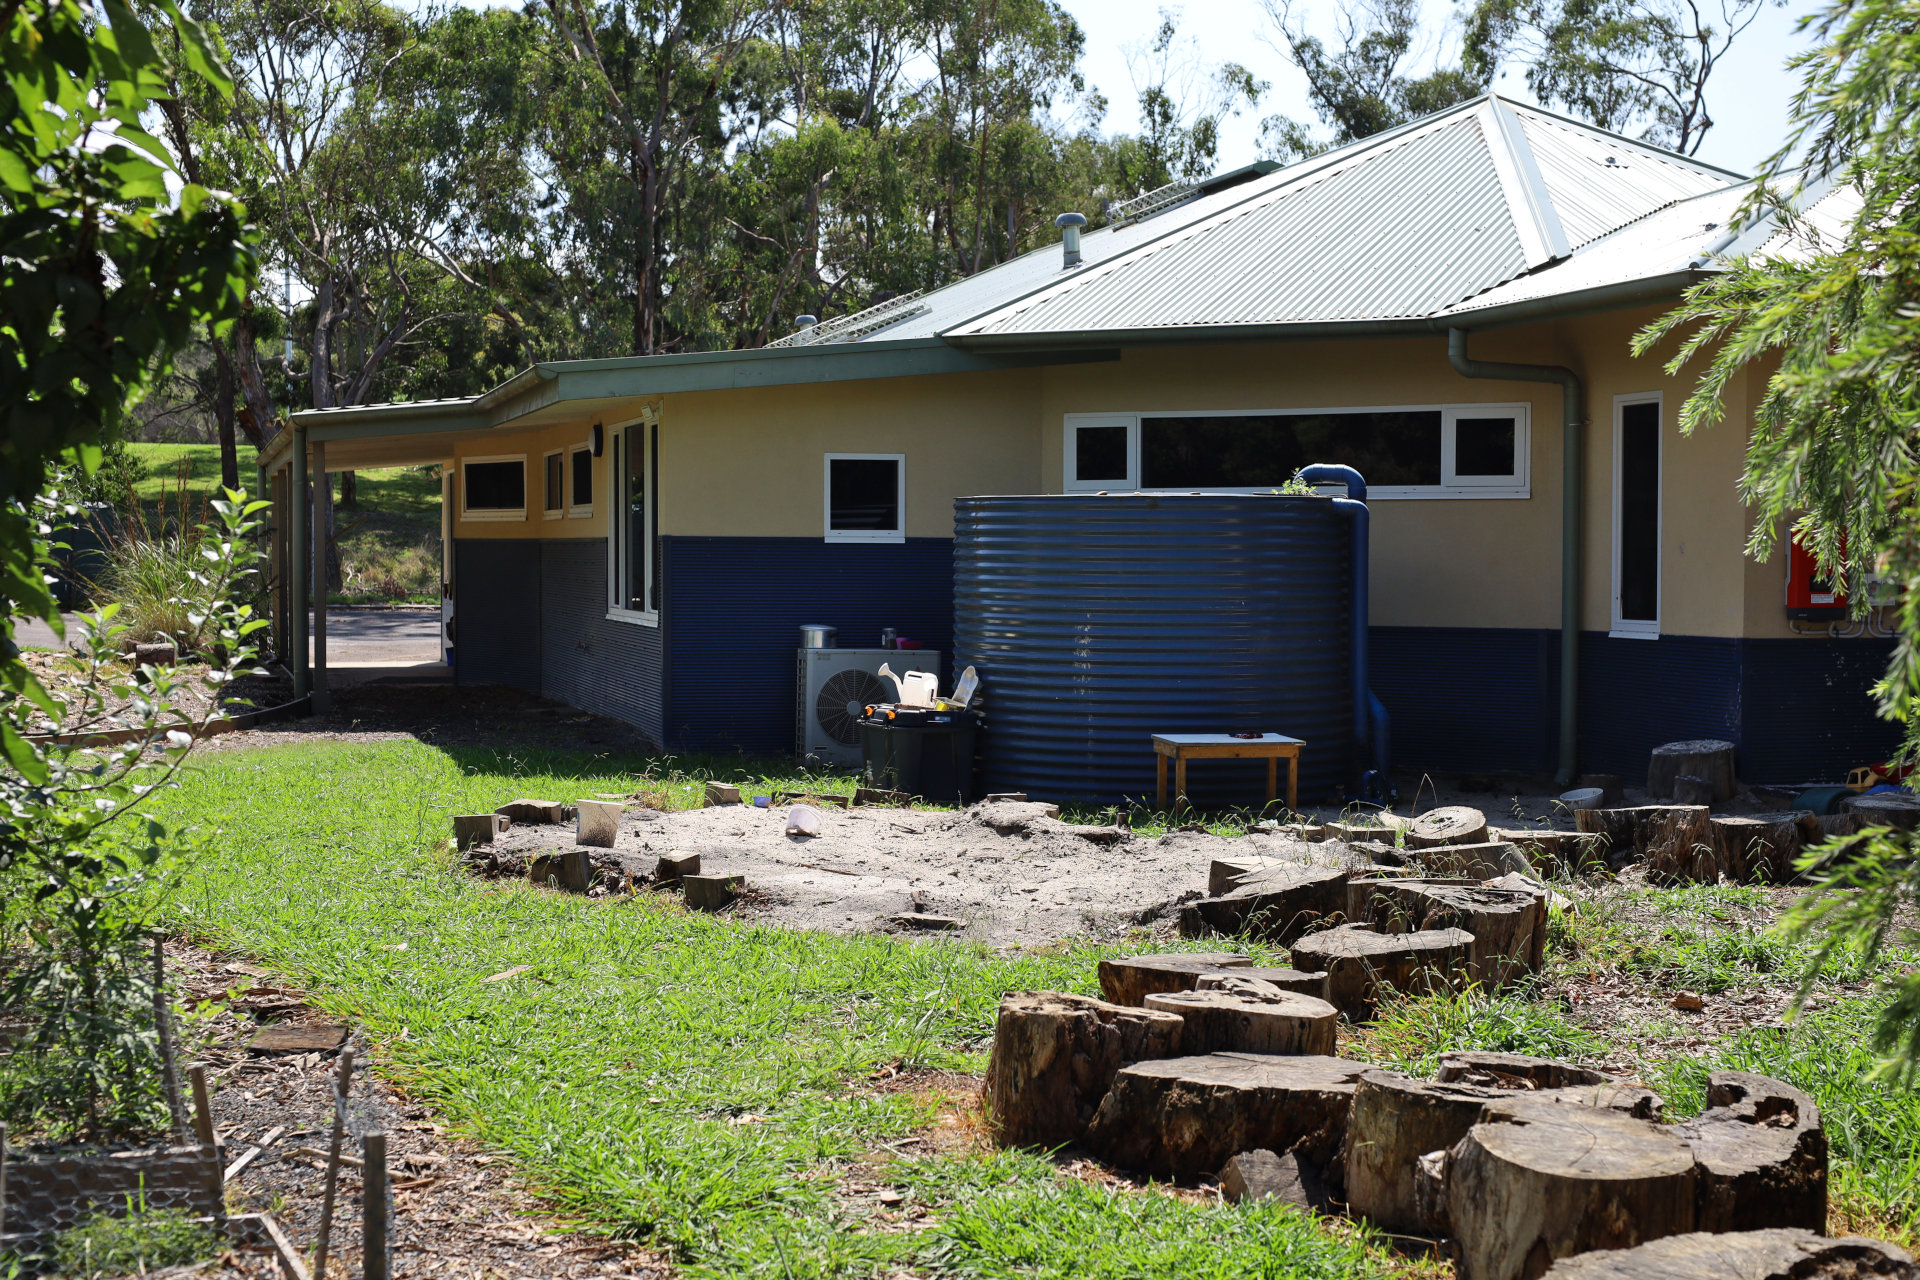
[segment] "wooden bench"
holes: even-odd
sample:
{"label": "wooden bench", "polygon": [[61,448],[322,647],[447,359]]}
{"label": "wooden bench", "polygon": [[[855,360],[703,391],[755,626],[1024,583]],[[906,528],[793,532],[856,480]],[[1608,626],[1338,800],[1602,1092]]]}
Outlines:
{"label": "wooden bench", "polygon": [[1297,811],[1298,760],[1304,741],[1273,733],[1263,733],[1256,737],[1238,737],[1231,734],[1155,734],[1150,737],[1156,754],[1157,784],[1157,806],[1163,810],[1167,807],[1168,760],[1173,760],[1176,799],[1186,799],[1186,763],[1192,759],[1265,759],[1267,763],[1267,801],[1270,805],[1277,797],[1277,769],[1280,759],[1286,759],[1288,768],[1287,805],[1289,812]]}

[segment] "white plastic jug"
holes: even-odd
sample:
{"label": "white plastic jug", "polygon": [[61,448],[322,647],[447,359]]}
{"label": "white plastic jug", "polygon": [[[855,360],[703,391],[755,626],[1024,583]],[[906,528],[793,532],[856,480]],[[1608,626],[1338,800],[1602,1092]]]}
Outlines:
{"label": "white plastic jug", "polygon": [[795,805],[788,812],[786,826],[786,834],[790,836],[795,835],[816,836],[820,834],[822,822],[822,814],[815,808],[808,805]]}
{"label": "white plastic jug", "polygon": [[937,696],[938,678],[936,673],[910,671],[903,674],[893,673],[888,664],[882,664],[877,674],[892,679],[896,687],[895,704],[912,707],[932,707]]}

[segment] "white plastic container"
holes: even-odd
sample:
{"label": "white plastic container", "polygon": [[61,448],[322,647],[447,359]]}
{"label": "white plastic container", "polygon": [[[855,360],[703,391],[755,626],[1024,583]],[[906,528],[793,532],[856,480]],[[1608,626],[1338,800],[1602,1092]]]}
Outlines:
{"label": "white plastic container", "polygon": [[1571,810],[1594,810],[1602,807],[1604,792],[1601,787],[1576,788],[1558,796],[1558,800]]}
{"label": "white plastic container", "polygon": [[822,816],[819,810],[809,805],[795,805],[789,810],[786,823],[786,834],[790,836],[796,835],[813,836],[819,835],[822,827]]}

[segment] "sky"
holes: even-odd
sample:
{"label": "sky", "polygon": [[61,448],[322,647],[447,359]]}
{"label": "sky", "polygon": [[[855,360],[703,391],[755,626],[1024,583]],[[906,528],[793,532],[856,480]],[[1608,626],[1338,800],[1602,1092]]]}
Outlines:
{"label": "sky", "polygon": [[[1275,112],[1318,124],[1307,101],[1305,79],[1265,38],[1271,27],[1259,0],[1190,0],[1184,7],[1161,0],[1060,0],[1081,25],[1087,39],[1083,67],[1087,80],[1110,100],[1102,132],[1134,132],[1138,122],[1127,51],[1146,45],[1158,26],[1162,7],[1181,8],[1180,27],[1198,43],[1197,56],[1209,65],[1235,60],[1273,86],[1260,108],[1225,123],[1217,164],[1224,171],[1257,158],[1258,119]],[[1798,17],[1812,8],[1805,0],[1789,0],[1786,8],[1766,8],[1718,66],[1708,84],[1708,113],[1715,122],[1697,155],[1707,163],[1749,174],[1780,144],[1795,80],[1785,69],[1786,60],[1809,43],[1795,32]],[[1422,0],[1426,29],[1411,70],[1426,72],[1449,31],[1454,7],[1443,0]],[[1310,31],[1325,39],[1334,36],[1335,0],[1308,0],[1298,6]],[[1531,101],[1519,70],[1505,72],[1494,89],[1517,100]]]}

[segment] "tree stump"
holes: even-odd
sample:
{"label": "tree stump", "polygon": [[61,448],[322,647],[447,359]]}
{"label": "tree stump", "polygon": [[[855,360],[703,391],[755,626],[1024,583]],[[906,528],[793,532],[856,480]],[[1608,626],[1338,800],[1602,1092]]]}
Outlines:
{"label": "tree stump", "polygon": [[1229,894],[1245,879],[1267,871],[1274,865],[1271,860],[1243,855],[1231,858],[1214,858],[1210,864],[1208,883],[1208,895],[1216,897]]}
{"label": "tree stump", "polygon": [[489,845],[500,835],[505,833],[511,823],[505,816],[495,813],[468,815],[454,815],[452,820],[456,847],[462,851],[478,845]]}
{"label": "tree stump", "polygon": [[1828,1146],[1816,1104],[1803,1092],[1770,1078],[1743,1072],[1714,1072],[1709,1076],[1708,1111],[1671,1129],[1688,1143],[1700,1165],[1697,1184],[1696,1226],[1703,1231],[1750,1231],[1770,1227],[1796,1227],[1824,1233],[1827,1222]]}
{"label": "tree stump", "polygon": [[1447,1234],[1446,1222],[1433,1220],[1431,1201],[1423,1212],[1417,1186],[1421,1156],[1454,1146],[1478,1122],[1487,1103],[1507,1096],[1498,1089],[1465,1084],[1426,1081],[1395,1072],[1375,1069],[1362,1076],[1353,1097],[1344,1152],[1345,1186],[1349,1211],[1392,1233],[1435,1236]]}
{"label": "tree stump", "polygon": [[1251,963],[1247,956],[1237,953],[1185,952],[1150,954],[1101,960],[1098,965],[1098,978],[1104,997],[1116,1005],[1143,1007],[1146,996],[1153,993],[1193,990],[1198,976],[1228,969],[1244,969]]}
{"label": "tree stump", "polygon": [[1867,826],[1888,826],[1901,829],[1912,829],[1920,824],[1920,796],[1910,792],[1884,792],[1857,796],[1842,801],[1841,808],[1843,814],[1852,817],[1856,829]]}
{"label": "tree stump", "polygon": [[553,854],[533,857],[529,863],[529,882],[542,887],[552,885],[577,893],[586,893],[591,884],[592,872],[588,850],[584,848],[574,848],[557,851]]}
{"label": "tree stump", "polygon": [[1434,809],[1414,819],[1406,829],[1405,843],[1409,848],[1421,849],[1450,844],[1471,844],[1486,841],[1487,822],[1483,811],[1467,806],[1446,806]]}
{"label": "tree stump", "polygon": [[1445,1178],[1448,1214],[1459,1248],[1456,1273],[1461,1280],[1531,1280],[1558,1259],[1597,1249],[1621,1249],[1694,1230],[1696,1161],[1685,1143],[1654,1125],[1609,1111],[1537,1101],[1490,1103],[1485,1116],[1449,1153]]}
{"label": "tree stump", "polygon": [[1472,886],[1481,882],[1468,877],[1416,876],[1383,873],[1351,877],[1348,883],[1345,914],[1349,922],[1364,922],[1369,916],[1372,897],[1377,890],[1393,891],[1394,887],[1409,884]]}
{"label": "tree stump", "polygon": [[1276,990],[1308,996],[1324,1000],[1327,987],[1327,974],[1323,972],[1304,973],[1288,968],[1250,966],[1225,972],[1198,974],[1193,989],[1197,991],[1216,990],[1238,991],[1248,982]]}
{"label": "tree stump", "polygon": [[1675,778],[1671,797],[1676,804],[1709,806],[1717,802],[1714,785],[1711,781],[1688,774],[1682,774]]}
{"label": "tree stump", "polygon": [[1455,1051],[1442,1054],[1435,1074],[1438,1081],[1480,1084],[1506,1090],[1557,1089],[1580,1086],[1594,1086],[1612,1082],[1613,1078],[1604,1073],[1549,1058],[1484,1051]]}
{"label": "tree stump", "polygon": [[1617,869],[1633,861],[1645,861],[1676,870],[1691,864],[1698,848],[1709,844],[1708,811],[1700,806],[1651,805],[1612,809],[1575,811],[1575,821],[1580,832],[1601,837],[1605,846],[1604,856],[1609,867]]}
{"label": "tree stump", "polygon": [[1293,866],[1244,880],[1228,895],[1196,900],[1180,908],[1180,932],[1185,937],[1244,936],[1280,945],[1287,945],[1312,928],[1322,926],[1329,917],[1340,917],[1344,911],[1349,871],[1343,868]]}
{"label": "tree stump", "polygon": [[506,817],[511,824],[560,824],[565,822],[565,804],[558,802],[527,798],[520,798],[498,807],[495,813]]}
{"label": "tree stump", "polygon": [[1512,843],[1501,841],[1482,841],[1473,843],[1428,847],[1417,855],[1422,868],[1428,875],[1463,878],[1478,881],[1494,878],[1514,871],[1532,873],[1532,863]]}
{"label": "tree stump", "polygon": [[1535,872],[1558,872],[1578,876],[1606,866],[1600,837],[1578,832],[1524,828],[1520,829],[1490,829],[1491,840],[1510,842],[1531,865]]}
{"label": "tree stump", "polygon": [[1318,1170],[1295,1151],[1280,1155],[1265,1149],[1236,1154],[1218,1174],[1222,1197],[1232,1204],[1252,1199],[1276,1199],[1316,1212],[1329,1212],[1333,1207],[1333,1201]]}
{"label": "tree stump", "polygon": [[1325,1171],[1340,1150],[1355,1084],[1370,1064],[1319,1056],[1280,1057],[1218,1052],[1211,1055],[1139,1062],[1119,1072],[1087,1131],[1084,1145],[1111,1164],[1164,1177],[1187,1178],[1213,1174],[1238,1152],[1265,1149],[1280,1153],[1296,1151],[1315,1168]]}
{"label": "tree stump", "polygon": [[1920,1280],[1920,1271],[1909,1254],[1893,1245],[1863,1237],[1826,1238],[1804,1229],[1778,1228],[1723,1234],[1703,1231],[1671,1236],[1629,1249],[1588,1253],[1558,1262],[1545,1273],[1545,1280],[1782,1280],[1818,1277],[1855,1279]]}
{"label": "tree stump", "polygon": [[699,874],[682,874],[681,879],[685,904],[689,909],[705,911],[719,911],[728,906],[745,886],[745,877],[738,873],[703,873]]}
{"label": "tree stump", "polygon": [[1716,803],[1731,798],[1737,790],[1735,775],[1735,744],[1720,740],[1691,740],[1670,743],[1654,748],[1649,759],[1647,790],[1649,797],[1658,800],[1675,800],[1675,782],[1680,776],[1687,775],[1704,781],[1710,788],[1712,798],[1705,803]]}
{"label": "tree stump", "polygon": [[1462,930],[1450,929],[1386,935],[1357,926],[1344,926],[1309,936],[1294,944],[1291,954],[1296,969],[1318,969],[1328,972],[1328,1000],[1355,1022],[1371,1016],[1382,988],[1408,995],[1456,989],[1465,979],[1474,937]]}
{"label": "tree stump", "polygon": [[1543,962],[1547,920],[1544,896],[1524,890],[1483,886],[1438,885],[1406,882],[1378,886],[1369,900],[1369,915],[1361,921],[1386,934],[1455,928],[1470,933],[1474,940],[1469,953],[1469,978],[1488,990],[1498,989],[1525,974],[1539,970]]}
{"label": "tree stump", "polygon": [[1736,883],[1787,883],[1794,876],[1794,864],[1803,846],[1803,816],[1812,816],[1795,813],[1777,813],[1748,816],[1717,816],[1709,818],[1709,841],[1713,863]]}
{"label": "tree stump", "polygon": [[1117,1073],[1129,1063],[1178,1053],[1183,1027],[1178,1017],[1137,1008],[1128,1008],[1073,994],[1039,992],[1009,994],[1000,1003],[986,1085],[991,1132],[999,1145],[1057,1146],[1080,1138]]}
{"label": "tree stump", "polygon": [[1271,996],[1220,990],[1148,994],[1144,1006],[1149,1010],[1173,1014],[1183,1018],[1182,1053],[1193,1055],[1230,1051],[1281,1055],[1332,1054],[1336,1046],[1339,1016],[1337,1010],[1324,1000],[1271,988]]}
{"label": "tree stump", "polygon": [[1723,869],[1714,858],[1709,811],[1705,805],[1667,807],[1649,815],[1642,827],[1640,838],[1649,878],[1669,882],[1688,881],[1710,883],[1717,881]]}

